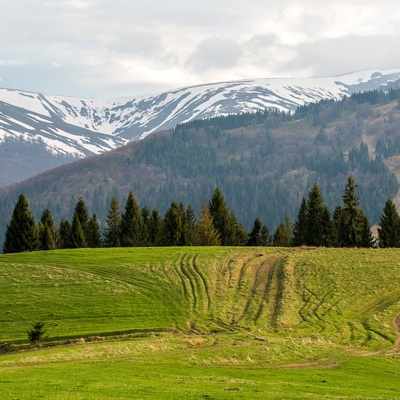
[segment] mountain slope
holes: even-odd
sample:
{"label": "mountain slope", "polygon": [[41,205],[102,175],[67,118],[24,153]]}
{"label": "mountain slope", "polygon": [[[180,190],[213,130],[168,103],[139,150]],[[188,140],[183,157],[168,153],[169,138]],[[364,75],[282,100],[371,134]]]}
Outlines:
{"label": "mountain slope", "polygon": [[[3,170],[0,179],[0,187],[24,179],[52,167],[80,158],[114,149],[130,141],[142,138],[156,131],[171,128],[182,122],[224,115],[258,111],[272,108],[284,111],[294,111],[298,106],[324,99],[339,99],[352,93],[398,85],[400,81],[400,70],[379,71],[369,70],[337,77],[301,79],[263,79],[216,83],[177,89],[158,94],[110,100],[89,100],[11,90],[0,89],[0,151],[2,163],[7,162],[8,171]],[[29,153],[40,154],[42,162],[31,162],[36,158]]]}
{"label": "mountain slope", "polygon": [[50,209],[58,222],[63,218],[70,219],[78,198],[83,195],[89,208],[102,222],[107,213],[112,195],[116,193],[123,207],[128,191],[132,190],[139,203],[158,210],[163,214],[173,201],[189,203],[198,211],[203,200],[208,201],[217,184],[222,190],[228,205],[249,230],[257,216],[272,230],[288,216],[295,221],[300,203],[315,182],[321,187],[328,206],[332,212],[336,205],[342,204],[342,196],[347,178],[352,173],[358,185],[357,191],[361,204],[371,223],[377,223],[387,198],[395,198],[398,191],[398,182],[396,178],[400,178],[400,142],[398,134],[400,123],[399,90],[388,93],[376,92],[354,95],[339,102],[327,101],[302,107],[293,115],[265,112],[253,113],[195,121],[180,125],[173,130],[159,132],[109,152],[77,161],[46,172],[15,185],[0,189],[0,227],[5,228],[9,221],[13,207],[20,193],[25,193],[37,218],[46,207]]}

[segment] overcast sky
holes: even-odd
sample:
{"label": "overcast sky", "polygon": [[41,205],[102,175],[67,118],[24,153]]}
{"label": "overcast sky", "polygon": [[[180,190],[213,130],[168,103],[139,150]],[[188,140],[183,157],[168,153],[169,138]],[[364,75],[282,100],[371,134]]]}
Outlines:
{"label": "overcast sky", "polygon": [[370,68],[400,68],[400,2],[396,0],[348,0],[296,0],[147,0],[0,0],[0,87],[13,88],[46,93],[83,97],[99,97],[108,98],[150,93],[193,84],[249,78],[294,77],[308,77],[334,75]]}

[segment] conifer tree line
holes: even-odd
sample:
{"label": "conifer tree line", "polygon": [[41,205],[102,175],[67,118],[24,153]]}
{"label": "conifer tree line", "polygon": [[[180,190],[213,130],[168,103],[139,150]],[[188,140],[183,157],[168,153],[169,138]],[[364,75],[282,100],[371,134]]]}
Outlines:
{"label": "conifer tree line", "polygon": [[350,176],[347,181],[342,198],[343,204],[336,207],[331,215],[319,187],[316,182],[308,194],[308,199],[303,198],[300,205],[297,219],[293,224],[288,217],[277,228],[272,235],[266,225],[256,218],[250,232],[247,231],[228,207],[220,189],[216,188],[209,203],[203,203],[197,216],[190,204],[186,207],[182,204],[173,201],[163,217],[156,209],[151,210],[146,206],[140,207],[131,191],[122,210],[118,198],[112,197],[107,215],[101,229],[96,214],[90,214],[83,198],[79,199],[75,207],[71,221],[63,219],[57,228],[49,208],[44,210],[37,225],[30,210],[28,201],[22,193],[19,197],[6,231],[3,253],[12,253],[28,251],[74,248],[167,246],[310,246],[339,247],[400,247],[400,217],[392,200],[387,200],[380,221],[377,242],[373,238],[368,220],[359,205],[354,178]]}

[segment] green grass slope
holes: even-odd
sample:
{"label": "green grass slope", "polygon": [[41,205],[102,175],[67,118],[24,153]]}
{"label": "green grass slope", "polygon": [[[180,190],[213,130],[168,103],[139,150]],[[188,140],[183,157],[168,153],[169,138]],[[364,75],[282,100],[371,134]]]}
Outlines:
{"label": "green grass slope", "polygon": [[[114,398],[207,399],[303,399],[317,398],[342,399],[396,399],[400,390],[399,322],[400,318],[400,253],[396,250],[237,248],[195,248],[144,248],[53,251],[0,256],[0,277],[2,284],[0,295],[0,343],[8,342],[25,351],[0,356],[0,390],[4,399],[110,399]],[[28,328],[37,319],[46,322],[49,337],[42,351],[26,348]]]}

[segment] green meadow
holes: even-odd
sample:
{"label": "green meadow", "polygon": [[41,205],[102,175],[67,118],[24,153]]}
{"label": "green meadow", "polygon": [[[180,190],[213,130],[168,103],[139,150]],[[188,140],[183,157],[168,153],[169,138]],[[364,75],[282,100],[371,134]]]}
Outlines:
{"label": "green meadow", "polygon": [[[299,399],[400,399],[400,251],[392,249],[345,249],[187,247],[175,248],[82,249],[0,255],[0,393],[2,399]],[[29,344],[27,331],[36,320],[46,322],[47,337],[41,349]]]}

